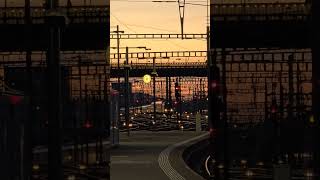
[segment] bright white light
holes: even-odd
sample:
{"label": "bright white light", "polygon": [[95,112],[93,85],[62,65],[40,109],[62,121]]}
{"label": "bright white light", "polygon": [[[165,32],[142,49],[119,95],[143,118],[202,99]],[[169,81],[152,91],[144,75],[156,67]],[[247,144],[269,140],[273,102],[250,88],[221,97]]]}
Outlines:
{"label": "bright white light", "polygon": [[81,170],[85,170],[87,167],[84,165],[79,165],[79,169]]}
{"label": "bright white light", "polygon": [[262,166],[265,164],[262,162],[258,162],[257,165]]}
{"label": "bright white light", "polygon": [[251,170],[247,170],[246,172],[246,176],[250,177],[253,176],[253,172]]}
{"label": "bright white light", "polygon": [[73,175],[69,175],[67,178],[67,180],[76,180],[76,177]]}
{"label": "bright white light", "polygon": [[247,162],[247,160],[241,160],[240,163],[242,164],[246,164]]}
{"label": "bright white light", "polygon": [[313,174],[312,170],[307,170],[305,173],[305,177],[309,177],[309,178],[314,176],[314,172]]}
{"label": "bright white light", "polygon": [[40,169],[40,166],[38,164],[34,164],[32,167],[32,169],[36,171]]}

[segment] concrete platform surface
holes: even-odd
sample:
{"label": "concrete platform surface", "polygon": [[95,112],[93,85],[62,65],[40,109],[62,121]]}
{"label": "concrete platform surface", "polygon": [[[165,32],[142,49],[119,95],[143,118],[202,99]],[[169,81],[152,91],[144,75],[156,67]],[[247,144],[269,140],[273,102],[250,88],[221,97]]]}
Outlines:
{"label": "concrete platform surface", "polygon": [[[192,170],[187,168],[181,158],[173,154],[181,155],[181,149],[176,147],[189,143],[188,139],[192,139],[196,141],[196,137],[201,136],[203,137],[204,133],[199,133],[188,131],[176,131],[160,132],[140,131],[138,132],[131,132],[130,137],[125,133],[120,133],[120,146],[111,150],[111,180],[165,180],[172,179],[187,180],[189,179],[196,180],[196,173],[192,172]],[[176,153],[175,148],[180,152]]]}

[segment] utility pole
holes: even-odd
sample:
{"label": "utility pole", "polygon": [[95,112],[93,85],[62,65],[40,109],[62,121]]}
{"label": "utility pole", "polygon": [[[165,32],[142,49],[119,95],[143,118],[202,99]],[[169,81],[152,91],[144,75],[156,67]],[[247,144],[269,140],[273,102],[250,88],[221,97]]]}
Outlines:
{"label": "utility pole", "polygon": [[47,0],[47,8],[46,19],[45,21],[49,28],[48,33],[49,38],[48,39],[47,62],[47,78],[48,106],[48,176],[49,180],[63,180],[62,163],[62,152],[61,148],[62,142],[62,127],[61,119],[62,121],[61,112],[61,101],[60,64],[60,49],[61,29],[65,24],[65,18],[62,14],[58,12],[59,5],[58,0]]}
{"label": "utility pole", "polygon": [[130,125],[129,127],[130,122],[129,117],[129,112],[130,114],[129,109],[130,105],[129,104],[130,102],[129,97],[130,99],[129,92],[129,69],[130,69],[128,53],[128,47],[126,47],[126,59],[124,69],[125,67],[125,120],[127,128],[127,135],[130,136]]}

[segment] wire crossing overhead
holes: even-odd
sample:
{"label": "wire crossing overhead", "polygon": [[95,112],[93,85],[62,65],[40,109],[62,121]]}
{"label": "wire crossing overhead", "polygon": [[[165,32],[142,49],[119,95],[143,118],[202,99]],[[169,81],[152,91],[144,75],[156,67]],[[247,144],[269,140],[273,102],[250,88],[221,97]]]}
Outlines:
{"label": "wire crossing overhead", "polygon": [[[207,39],[207,34],[120,34],[120,39]],[[110,39],[117,39],[117,34],[111,33],[110,35]]]}

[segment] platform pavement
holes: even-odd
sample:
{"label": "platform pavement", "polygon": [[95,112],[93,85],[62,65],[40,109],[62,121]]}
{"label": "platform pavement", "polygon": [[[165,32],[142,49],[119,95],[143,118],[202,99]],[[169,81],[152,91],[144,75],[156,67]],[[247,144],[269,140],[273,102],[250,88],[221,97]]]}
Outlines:
{"label": "platform pavement", "polygon": [[[182,153],[183,148],[180,147],[191,142],[186,141],[193,138],[195,142],[196,137],[205,135],[205,132],[199,133],[188,131],[170,131],[160,132],[139,131],[135,132],[131,132],[129,138],[126,133],[120,133],[120,144],[118,147],[111,150],[111,180],[166,180],[170,179],[189,180],[197,180],[203,179],[186,166],[186,165],[180,156]],[[167,157],[169,163],[163,162]],[[166,166],[172,166],[172,168],[168,167]]]}

